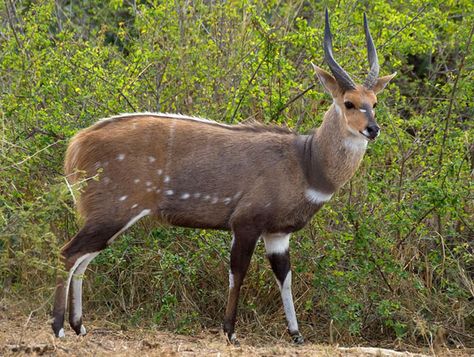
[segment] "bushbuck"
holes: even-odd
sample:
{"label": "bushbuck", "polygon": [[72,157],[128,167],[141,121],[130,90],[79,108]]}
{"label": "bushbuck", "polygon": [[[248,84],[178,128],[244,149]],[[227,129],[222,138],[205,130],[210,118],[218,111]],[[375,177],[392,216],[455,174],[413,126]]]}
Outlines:
{"label": "bushbuck", "polygon": [[82,276],[90,262],[123,232],[144,216],[153,216],[160,222],[183,227],[229,230],[233,235],[230,254],[229,287],[223,329],[230,343],[238,344],[235,333],[236,314],[240,290],[257,242],[261,236],[265,245],[266,253],[280,290],[289,333],[295,343],[304,343],[299,330],[292,297],[289,243],[291,233],[300,230],[335,192],[349,180],[357,169],[366,150],[367,143],[379,135],[380,129],[375,120],[376,94],[384,88],[396,74],[380,77],[377,55],[364,13],[364,23],[370,71],[363,85],[357,85],[333,57],[328,13],[326,9],[325,20],[324,49],[325,59],[332,73],[313,65],[317,77],[334,101],[325,115],[321,126],[308,135],[300,135],[281,127],[252,124],[228,125],[204,119],[177,114],[149,113],[126,114],[104,119],[76,134],[68,146],[65,162],[65,174],[70,186],[83,183],[76,205],[84,223],[80,231],[60,250],[64,265],[69,274],[66,280],[58,275],[54,302],[52,327],[56,336],[65,336],[63,327],[65,312],[69,300],[69,323],[78,335],[86,334],[82,321]]}

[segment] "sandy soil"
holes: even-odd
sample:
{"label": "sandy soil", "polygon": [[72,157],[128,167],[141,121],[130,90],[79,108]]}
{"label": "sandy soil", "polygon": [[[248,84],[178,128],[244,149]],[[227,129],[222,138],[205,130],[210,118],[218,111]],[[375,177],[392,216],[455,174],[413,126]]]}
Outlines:
{"label": "sandy soil", "polygon": [[[353,347],[349,348],[311,344],[306,344],[302,346],[294,346],[285,341],[269,341],[267,345],[253,345],[248,341],[241,339],[241,347],[235,347],[227,344],[223,335],[217,331],[204,331],[196,336],[185,336],[151,330],[136,329],[123,331],[119,328],[104,327],[93,323],[88,326],[88,332],[86,336],[78,337],[67,326],[65,339],[58,339],[53,336],[48,323],[46,319],[10,313],[4,310],[0,312],[0,349],[0,356],[46,355],[61,356],[147,356],[332,356],[340,357],[373,356],[387,356],[408,357],[434,355],[427,351],[423,354],[419,354],[372,348]],[[460,351],[452,352],[445,350],[436,355],[463,356],[474,356],[474,351]]]}

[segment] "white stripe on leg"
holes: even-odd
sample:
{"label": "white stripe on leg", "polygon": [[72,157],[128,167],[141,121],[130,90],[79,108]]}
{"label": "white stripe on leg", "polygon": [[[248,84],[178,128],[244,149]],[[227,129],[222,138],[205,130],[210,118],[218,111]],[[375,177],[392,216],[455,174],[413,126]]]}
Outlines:
{"label": "white stripe on leg", "polygon": [[291,285],[292,279],[292,275],[291,271],[289,271],[280,289],[284,310],[285,314],[288,324],[288,328],[290,333],[298,331],[298,325],[294,305],[292,295]]}
{"label": "white stripe on leg", "polygon": [[[73,294],[71,297],[71,309],[70,314],[72,314],[72,318],[74,323],[78,323],[82,316],[82,290],[83,276],[89,264],[100,252],[95,252],[93,253],[88,253],[88,256],[82,261],[73,274],[72,281],[71,283],[73,288]],[[85,329],[81,326],[81,334],[85,334]]]}

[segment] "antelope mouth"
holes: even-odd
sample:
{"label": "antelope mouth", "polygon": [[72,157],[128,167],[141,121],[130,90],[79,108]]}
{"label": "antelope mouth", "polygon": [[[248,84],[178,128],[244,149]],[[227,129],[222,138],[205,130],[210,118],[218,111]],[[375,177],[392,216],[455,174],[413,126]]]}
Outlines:
{"label": "antelope mouth", "polygon": [[370,141],[374,141],[380,134],[380,129],[377,128],[376,130],[374,129],[371,130],[365,129],[363,131],[359,131],[359,132],[366,140]]}
{"label": "antelope mouth", "polygon": [[[362,132],[364,131],[360,131],[358,132],[368,141],[374,141],[376,137],[371,137],[370,134],[366,133]],[[365,131],[367,130],[363,130]]]}

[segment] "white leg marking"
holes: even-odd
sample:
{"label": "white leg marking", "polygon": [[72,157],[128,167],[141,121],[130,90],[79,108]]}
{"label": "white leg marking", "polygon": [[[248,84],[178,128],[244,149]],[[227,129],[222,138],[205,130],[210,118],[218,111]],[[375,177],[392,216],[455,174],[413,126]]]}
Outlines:
{"label": "white leg marking", "polygon": [[288,328],[290,332],[294,332],[298,331],[298,325],[292,296],[291,285],[292,279],[292,275],[291,271],[289,271],[280,289],[284,310],[285,314],[288,324]]}
{"label": "white leg marking", "polygon": [[152,156],[149,156],[148,159],[151,164],[153,162],[156,161],[156,158]]}
{"label": "white leg marking", "polygon": [[263,237],[265,245],[266,253],[269,254],[282,254],[288,251],[289,245],[290,234],[280,233],[276,233],[274,234],[264,234]]}
{"label": "white leg marking", "polygon": [[86,335],[87,331],[85,327],[82,325],[81,326],[80,331],[80,335],[82,336]]}
{"label": "white leg marking", "polygon": [[309,201],[314,204],[318,204],[326,202],[330,200],[333,195],[333,193],[326,193],[310,188],[305,191],[305,196],[308,200]]}
{"label": "white leg marking", "polygon": [[162,169],[158,169],[157,171],[157,175],[160,175],[158,176],[162,175],[163,171]]}
{"label": "white leg marking", "polygon": [[184,193],[180,196],[182,197],[180,198],[185,200],[189,198],[190,196],[190,194],[188,193]]}
{"label": "white leg marking", "polygon": [[144,210],[140,212],[137,216],[133,217],[123,228],[107,241],[107,245],[108,244],[112,243],[115,238],[134,224],[140,219],[150,214],[152,210],[148,209],[144,209]]}
{"label": "white leg marking", "polygon": [[234,276],[230,269],[229,272],[229,290],[233,289],[235,285],[234,282]]}
{"label": "white leg marking", "polygon": [[174,191],[172,190],[166,190],[165,193],[167,196],[172,196],[174,193]]}
{"label": "white leg marking", "polygon": [[122,196],[118,199],[121,201],[123,201],[127,199],[129,197],[126,195]]}
{"label": "white leg marking", "polygon": [[84,255],[79,257],[76,261],[73,266],[69,271],[67,280],[66,285],[65,304],[65,309],[67,309],[68,303],[69,292],[69,288],[71,283],[72,277],[75,271],[78,267],[91,253],[88,253]]}
{"label": "white leg marking", "polygon": [[61,328],[58,333],[58,337],[60,338],[64,338],[65,336],[64,328]]}
{"label": "white leg marking", "polygon": [[125,156],[125,154],[118,154],[117,156],[117,160],[120,161],[124,160]]}
{"label": "white leg marking", "polygon": [[[93,253],[88,253],[87,256],[81,263],[74,272],[71,283],[73,288],[73,292],[71,308],[72,310],[69,312],[72,314],[74,323],[78,322],[82,316],[82,289],[83,275],[87,268],[89,264],[100,252],[95,252]],[[81,328],[81,334],[82,332],[82,326]]]}
{"label": "white leg marking", "polygon": [[170,181],[170,177],[169,176],[165,176],[164,180],[163,181],[164,183],[168,183]]}

